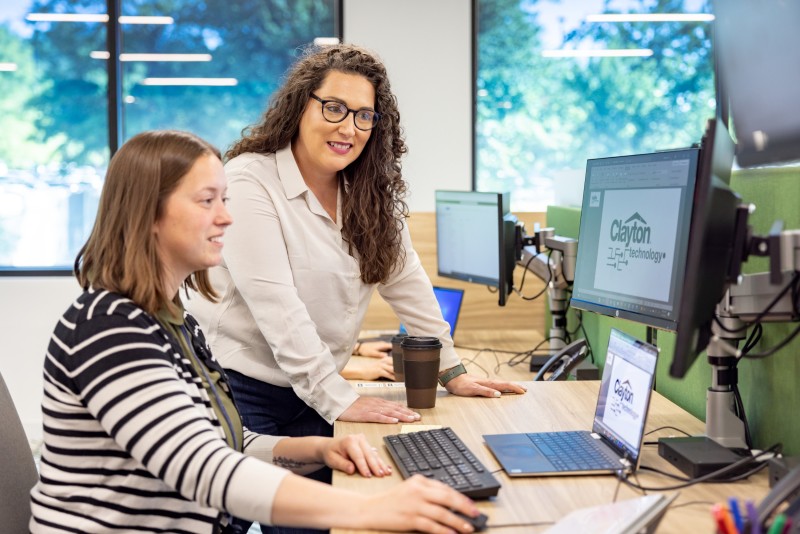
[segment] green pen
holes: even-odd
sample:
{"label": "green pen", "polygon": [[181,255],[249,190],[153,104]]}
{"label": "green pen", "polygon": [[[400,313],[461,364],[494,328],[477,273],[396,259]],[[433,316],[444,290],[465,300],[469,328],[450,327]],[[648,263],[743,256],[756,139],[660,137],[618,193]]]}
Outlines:
{"label": "green pen", "polygon": [[774,520],[768,531],[768,534],[781,534],[787,518],[785,514],[779,514]]}

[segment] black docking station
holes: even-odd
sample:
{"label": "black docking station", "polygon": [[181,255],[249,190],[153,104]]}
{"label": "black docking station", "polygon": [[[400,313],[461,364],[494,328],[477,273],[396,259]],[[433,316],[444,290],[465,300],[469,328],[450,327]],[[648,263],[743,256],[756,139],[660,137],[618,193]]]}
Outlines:
{"label": "black docking station", "polygon": [[[660,456],[691,478],[697,478],[717,471],[747,457],[752,457],[747,449],[733,449],[727,448],[704,436],[695,436],[691,437],[661,438],[658,441],[658,451]],[[750,462],[746,462],[740,466],[723,474],[720,478],[725,479],[744,473],[754,468],[755,464]]]}

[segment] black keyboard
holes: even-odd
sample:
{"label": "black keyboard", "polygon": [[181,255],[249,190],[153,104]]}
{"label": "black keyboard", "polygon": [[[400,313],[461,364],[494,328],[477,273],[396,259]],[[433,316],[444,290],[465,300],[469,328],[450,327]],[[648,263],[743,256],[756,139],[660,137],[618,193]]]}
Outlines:
{"label": "black keyboard", "polygon": [[495,478],[464,444],[451,428],[444,428],[385,436],[384,441],[403,478],[407,478],[417,473],[442,482],[471,498],[487,498],[497,495],[501,484]]}

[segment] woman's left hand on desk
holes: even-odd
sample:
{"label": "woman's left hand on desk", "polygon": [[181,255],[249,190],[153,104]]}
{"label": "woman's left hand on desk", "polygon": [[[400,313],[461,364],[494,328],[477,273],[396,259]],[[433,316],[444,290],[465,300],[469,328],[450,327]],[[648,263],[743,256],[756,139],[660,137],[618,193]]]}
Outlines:
{"label": "woman's left hand on desk", "polygon": [[452,394],[460,396],[471,396],[498,397],[503,393],[511,393],[522,394],[526,392],[525,388],[512,382],[476,377],[468,374],[462,374],[450,380],[445,387]]}
{"label": "woman's left hand on desk", "polygon": [[375,475],[380,477],[392,474],[391,467],[385,463],[377,453],[376,448],[372,447],[363,434],[357,434],[333,439],[327,442],[323,450],[324,462],[329,467],[350,474],[359,473],[366,478]]}

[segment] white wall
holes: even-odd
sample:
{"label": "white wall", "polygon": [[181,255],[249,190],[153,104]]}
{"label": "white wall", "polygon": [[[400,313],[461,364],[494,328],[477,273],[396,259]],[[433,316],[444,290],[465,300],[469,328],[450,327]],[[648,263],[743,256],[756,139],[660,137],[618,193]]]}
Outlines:
{"label": "white wall", "polygon": [[80,289],[75,279],[71,277],[11,277],[0,278],[0,370],[13,398],[26,432],[31,439],[41,439],[41,419],[40,406],[42,387],[42,366],[49,339],[57,320],[79,293]]}
{"label": "white wall", "polygon": [[[409,205],[412,211],[433,211],[433,190],[438,189],[469,190],[471,183],[471,104],[470,1],[464,0],[344,0],[344,41],[365,46],[379,54],[387,66],[393,87],[398,99],[409,151],[403,166],[404,176],[410,185]],[[58,318],[80,291],[73,277],[0,278],[0,370],[14,399],[28,436],[33,439],[41,438],[41,418],[40,413],[42,364],[49,337]]]}
{"label": "white wall", "polygon": [[344,41],[372,49],[381,57],[387,68],[393,89],[398,98],[401,120],[404,127],[409,151],[403,163],[403,176],[409,184],[410,195],[408,201],[411,211],[434,211],[434,189],[470,190],[471,186],[471,1],[464,0],[344,0]]}

